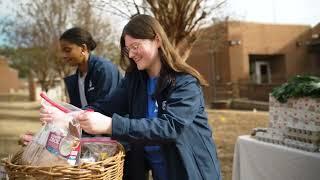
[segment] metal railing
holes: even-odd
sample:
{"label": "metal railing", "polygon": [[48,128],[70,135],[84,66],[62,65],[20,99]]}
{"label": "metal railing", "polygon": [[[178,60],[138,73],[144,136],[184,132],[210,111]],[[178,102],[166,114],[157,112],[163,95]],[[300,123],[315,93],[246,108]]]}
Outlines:
{"label": "metal railing", "polygon": [[215,86],[215,91],[211,92],[213,93],[213,101],[218,101],[231,99],[238,98],[247,98],[251,100],[266,101],[268,101],[269,95],[275,87],[276,87],[282,84],[281,83],[263,84],[258,84],[250,82],[240,82],[236,83],[230,82],[226,82],[228,83],[217,83]]}

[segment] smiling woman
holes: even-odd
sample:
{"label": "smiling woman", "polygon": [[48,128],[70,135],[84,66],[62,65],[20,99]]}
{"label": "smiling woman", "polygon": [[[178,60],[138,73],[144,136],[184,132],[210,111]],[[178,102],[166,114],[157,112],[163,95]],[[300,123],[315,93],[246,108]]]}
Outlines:
{"label": "smiling woman", "polygon": [[[91,53],[95,48],[96,44],[89,32],[81,28],[76,27],[67,30],[60,36],[60,48],[62,52],[62,57],[66,66],[73,66],[77,68],[76,73],[64,78],[71,104],[79,108],[83,108],[94,103],[99,99],[102,99],[111,94],[113,90],[117,87],[122,77],[117,67],[108,60],[98,56],[96,56]],[[24,144],[29,143],[31,134],[22,134],[22,140]],[[84,132],[82,136],[92,136],[89,134]]]}
{"label": "smiling woman", "polygon": [[124,179],[147,179],[149,170],[151,170],[153,179],[162,180],[181,180],[196,180],[200,179],[213,180],[221,180],[220,167],[214,142],[212,138],[212,131],[208,124],[208,119],[205,109],[205,105],[201,85],[207,84],[199,73],[185,62],[179,55],[168,39],[167,35],[158,21],[153,17],[146,15],[137,15],[130,20],[123,30],[120,41],[121,49],[121,62],[126,71],[126,75],[118,87],[110,97],[95,103],[90,106],[96,112],[85,112],[77,117],[83,130],[95,134],[109,134],[115,139],[130,142],[130,149],[126,154],[126,173]]}
{"label": "smiling woman", "polygon": [[[67,64],[78,67],[76,73],[72,75],[65,78],[65,81],[69,96],[70,102],[73,105],[80,108],[83,108],[93,103],[99,99],[103,99],[104,97],[109,95],[118,85],[121,79],[121,75],[117,67],[108,60],[101,57],[96,56],[91,53],[96,47],[96,43],[93,39],[90,33],[83,29],[75,27],[68,30],[63,33],[60,38],[60,44],[63,58]],[[85,137],[89,134],[84,133]]]}
{"label": "smiling woman", "polygon": [[125,48],[127,52],[127,57],[133,60],[139,70],[146,70],[148,73],[150,77],[154,77],[159,76],[161,66],[160,57],[157,50],[160,46],[160,42],[158,37],[156,37],[155,41],[154,41],[147,39],[136,39],[130,36],[130,35],[126,35],[128,36],[125,36],[126,47]]}
{"label": "smiling woman", "polygon": [[77,67],[77,72],[74,74],[65,78],[65,81],[67,88],[71,104],[77,107],[82,108],[94,102],[98,99],[101,99],[110,94],[117,86],[121,79],[121,75],[119,72],[117,67],[108,60],[101,57],[96,56],[91,53],[96,47],[96,43],[93,39],[90,33],[83,29],[75,27],[68,30],[63,33],[60,38],[60,45],[62,53],[62,56],[66,64]]}

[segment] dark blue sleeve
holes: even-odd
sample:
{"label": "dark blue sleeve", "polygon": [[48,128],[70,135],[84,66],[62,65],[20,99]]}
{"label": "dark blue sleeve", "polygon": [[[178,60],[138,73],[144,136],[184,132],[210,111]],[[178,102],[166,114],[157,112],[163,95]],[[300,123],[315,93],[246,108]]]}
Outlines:
{"label": "dark blue sleeve", "polygon": [[119,84],[121,80],[122,77],[116,66],[115,66],[111,63],[107,62],[109,63],[103,63],[95,72],[95,77],[97,77],[96,82],[96,87],[97,91],[95,100],[96,99],[102,99],[111,94],[116,88]]}
{"label": "dark blue sleeve", "polygon": [[79,91],[79,87],[77,82],[78,82],[77,74],[73,74],[73,75],[68,76],[64,78],[64,80],[68,94],[70,102],[70,104],[71,104],[77,107],[81,108],[81,102],[79,96],[80,98]]}
{"label": "dark blue sleeve", "polygon": [[106,115],[110,116],[114,113],[124,115],[128,113],[128,94],[127,81],[128,83],[127,77],[124,77],[116,88],[112,91],[110,95],[106,96],[103,98],[99,99],[95,102],[91,104],[88,108],[94,109],[96,111]]}
{"label": "dark blue sleeve", "polygon": [[167,100],[166,106],[164,112],[158,118],[150,119],[145,118],[139,119],[132,119],[126,118],[116,114],[112,115],[112,137],[119,139],[133,141],[143,141],[147,143],[155,142],[159,142],[174,141],[185,129],[190,127],[199,111],[201,103],[202,103],[201,98],[202,95],[201,90],[196,80],[193,80],[177,85]]}

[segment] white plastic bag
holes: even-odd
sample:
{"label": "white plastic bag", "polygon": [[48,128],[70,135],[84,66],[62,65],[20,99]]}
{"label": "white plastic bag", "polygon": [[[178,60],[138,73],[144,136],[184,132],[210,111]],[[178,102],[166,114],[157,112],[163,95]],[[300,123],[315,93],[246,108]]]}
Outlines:
{"label": "white plastic bag", "polygon": [[45,94],[41,94],[42,99],[41,105],[46,109],[50,111],[53,119],[52,121],[44,124],[40,130],[34,137],[32,141],[26,146],[22,155],[22,164],[42,166],[62,165],[67,164],[74,165],[78,162],[79,158],[80,144],[81,133],[80,124],[73,117],[74,112],[77,111],[81,112],[82,110],[73,106],[69,104],[63,103],[59,103],[55,102],[48,98]]}

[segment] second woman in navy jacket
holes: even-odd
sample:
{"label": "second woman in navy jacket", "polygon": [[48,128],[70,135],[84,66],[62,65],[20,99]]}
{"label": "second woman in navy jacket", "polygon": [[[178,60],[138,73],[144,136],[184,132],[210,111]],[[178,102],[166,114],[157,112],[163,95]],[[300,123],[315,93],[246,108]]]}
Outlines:
{"label": "second woman in navy jacket", "polygon": [[96,56],[91,53],[95,48],[96,44],[92,37],[90,33],[83,29],[75,27],[68,30],[63,33],[60,38],[60,45],[64,61],[69,65],[78,67],[76,73],[72,75],[65,78],[65,82],[69,96],[70,102],[73,105],[77,107],[82,108],[93,103],[98,99],[102,99],[106,96],[111,94],[111,93],[118,85],[121,79],[121,75],[117,67],[108,60],[101,57]]}
{"label": "second woman in navy jacket", "polygon": [[[79,108],[82,108],[93,103],[98,99],[102,99],[111,94],[111,93],[118,85],[121,79],[121,75],[117,67],[108,60],[101,57],[96,56],[91,53],[96,47],[96,43],[93,39],[90,33],[83,29],[75,27],[65,31],[60,38],[60,47],[64,63],[71,66],[77,67],[76,73],[65,78],[65,82],[71,104]],[[33,133],[28,132],[21,136],[21,143],[27,145],[33,137]],[[51,117],[46,117],[44,118],[39,118],[43,121],[52,121]],[[85,132],[83,136],[89,136]]]}

